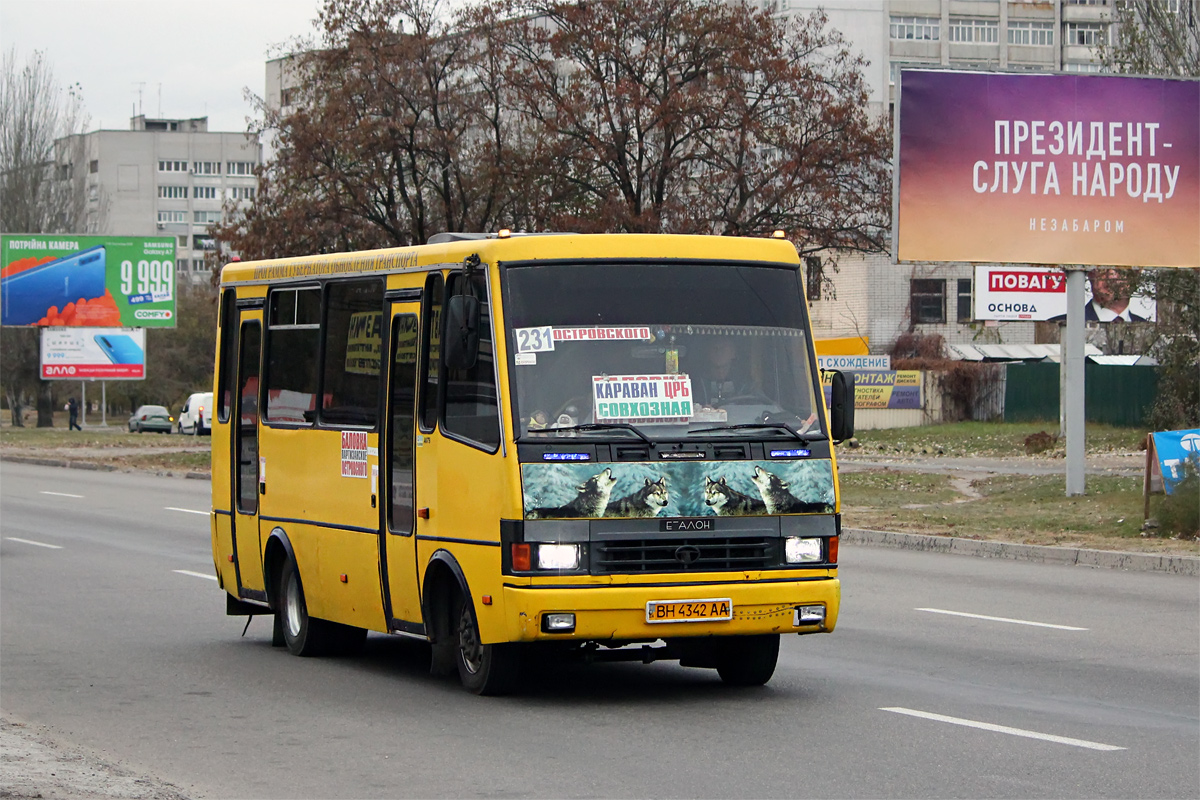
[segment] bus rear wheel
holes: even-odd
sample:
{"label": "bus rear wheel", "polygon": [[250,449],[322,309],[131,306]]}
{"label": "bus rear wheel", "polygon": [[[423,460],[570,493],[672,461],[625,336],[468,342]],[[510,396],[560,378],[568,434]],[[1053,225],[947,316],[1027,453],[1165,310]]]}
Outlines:
{"label": "bus rear wheel", "polygon": [[519,653],[514,644],[483,644],[472,604],[469,600],[463,599],[458,610],[455,635],[457,644],[457,664],[460,680],[465,689],[477,695],[501,695],[509,693],[515,688],[519,673]]}
{"label": "bus rear wheel", "polygon": [[311,656],[335,653],[347,653],[361,650],[367,634],[365,629],[313,618],[308,615],[303,589],[295,562],[290,558],[284,568],[280,583],[278,616],[284,644],[292,654],[300,656]]}
{"label": "bus rear wheel", "polygon": [[780,639],[778,634],[741,636],[722,641],[717,657],[717,671],[723,682],[733,686],[760,686],[766,684],[772,677],[777,664]]}

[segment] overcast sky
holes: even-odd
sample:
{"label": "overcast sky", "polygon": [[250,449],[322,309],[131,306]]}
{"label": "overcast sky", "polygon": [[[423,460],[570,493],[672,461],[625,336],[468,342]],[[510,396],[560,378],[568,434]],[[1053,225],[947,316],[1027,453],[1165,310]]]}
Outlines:
{"label": "overcast sky", "polygon": [[101,128],[127,130],[140,96],[141,110],[147,117],[184,118],[208,116],[210,131],[244,131],[252,107],[242,98],[246,87],[260,97],[264,92],[265,61],[296,36],[315,36],[314,21],[321,0],[0,0],[0,42],[6,55],[14,47],[21,66],[36,49],[45,53],[61,86],[80,83],[93,130]]}

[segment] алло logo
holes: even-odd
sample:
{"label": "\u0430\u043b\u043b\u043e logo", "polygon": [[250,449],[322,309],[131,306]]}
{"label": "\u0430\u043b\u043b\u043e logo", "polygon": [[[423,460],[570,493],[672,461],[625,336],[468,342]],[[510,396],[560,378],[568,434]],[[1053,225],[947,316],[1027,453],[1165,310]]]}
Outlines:
{"label": "\u0430\u043b\u043b\u043e logo", "polygon": [[150,309],[136,309],[134,312],[135,319],[144,320],[168,320],[172,318],[172,311],[165,309],[160,310]]}

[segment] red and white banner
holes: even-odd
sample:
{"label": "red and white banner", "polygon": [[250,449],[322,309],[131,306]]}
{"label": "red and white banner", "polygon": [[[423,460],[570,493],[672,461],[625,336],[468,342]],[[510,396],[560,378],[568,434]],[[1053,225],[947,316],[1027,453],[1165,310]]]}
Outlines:
{"label": "red and white banner", "polygon": [[145,378],[145,330],[140,328],[43,328],[41,346],[41,378],[75,380],[83,379],[126,380],[140,380]]}

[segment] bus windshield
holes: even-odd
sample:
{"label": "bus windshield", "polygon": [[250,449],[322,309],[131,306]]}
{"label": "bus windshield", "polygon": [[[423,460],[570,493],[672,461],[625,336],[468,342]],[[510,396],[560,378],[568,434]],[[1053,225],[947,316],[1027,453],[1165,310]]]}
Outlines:
{"label": "bus windshield", "polygon": [[510,264],[505,271],[511,377],[519,438],[530,439],[558,436],[667,439],[745,434],[763,438],[785,438],[821,432],[806,331],[805,307],[798,268],[792,265],[674,262]]}

